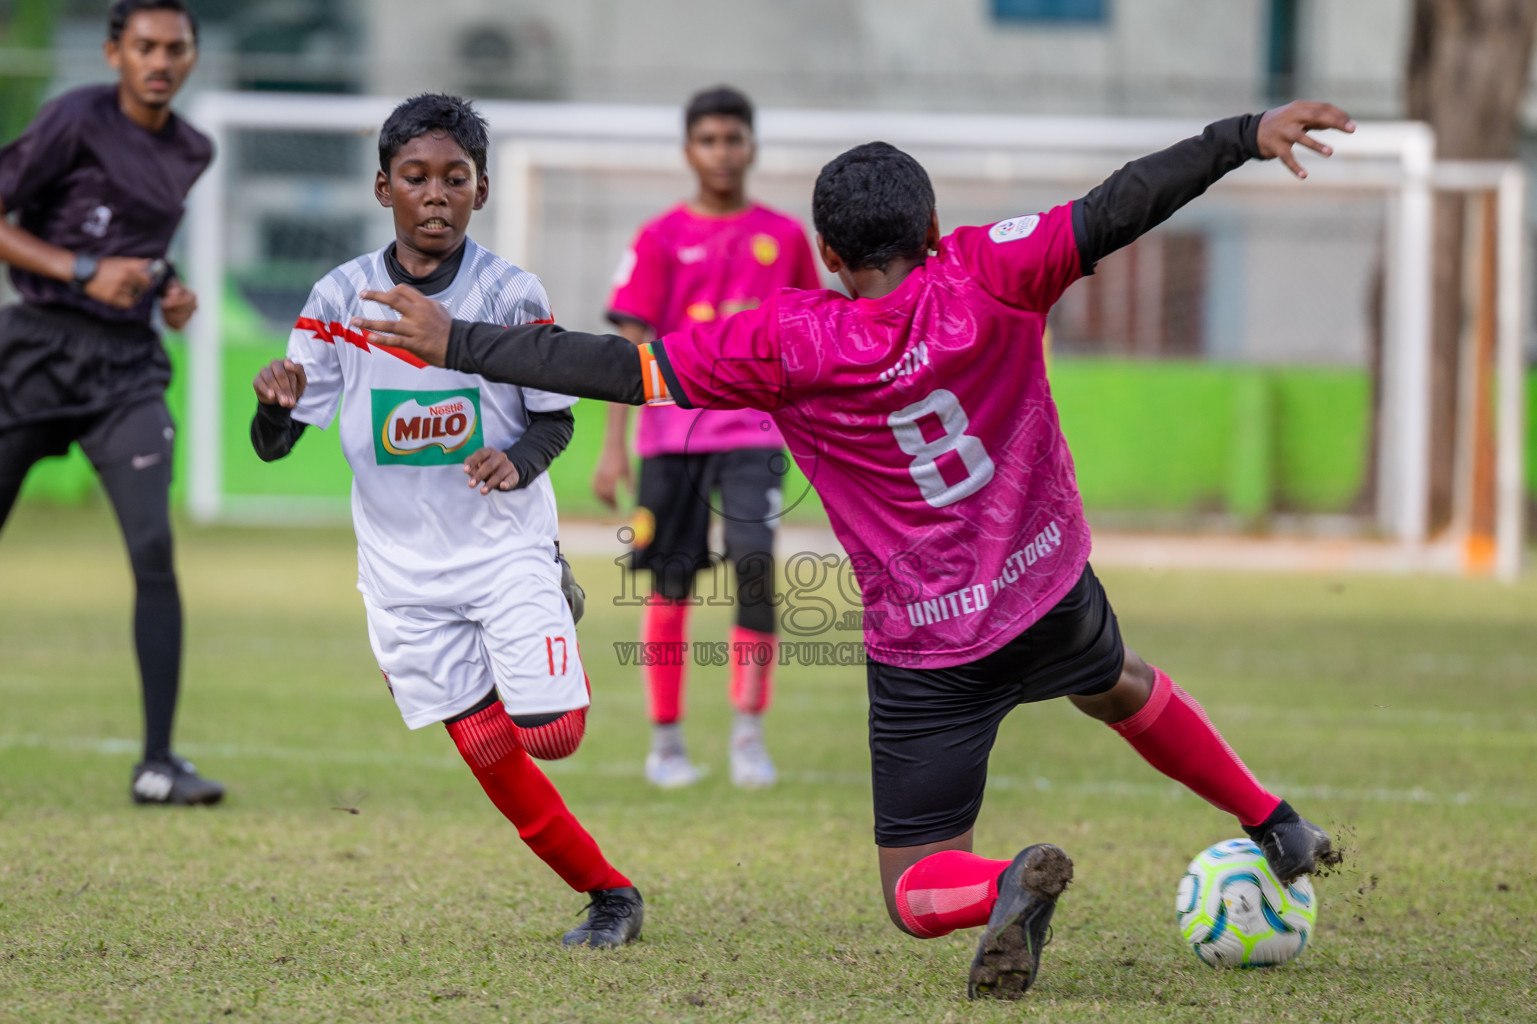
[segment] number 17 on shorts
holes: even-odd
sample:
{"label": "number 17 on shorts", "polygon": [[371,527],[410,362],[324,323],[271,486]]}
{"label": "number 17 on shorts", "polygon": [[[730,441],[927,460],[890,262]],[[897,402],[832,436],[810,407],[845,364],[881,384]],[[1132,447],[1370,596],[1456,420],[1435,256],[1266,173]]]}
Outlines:
{"label": "number 17 on shorts", "polygon": [[550,676],[563,676],[567,674],[569,667],[569,660],[567,640],[564,636],[545,637],[546,651]]}

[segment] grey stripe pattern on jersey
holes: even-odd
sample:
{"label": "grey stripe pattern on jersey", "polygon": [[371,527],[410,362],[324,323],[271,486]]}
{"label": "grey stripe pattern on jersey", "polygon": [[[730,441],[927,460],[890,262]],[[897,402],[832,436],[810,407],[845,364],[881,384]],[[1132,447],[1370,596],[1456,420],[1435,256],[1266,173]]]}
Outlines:
{"label": "grey stripe pattern on jersey", "polygon": [[[538,277],[515,266],[471,240],[466,240],[467,247],[460,271],[448,288],[432,297],[447,306],[456,319],[500,324],[506,326],[549,320],[551,316],[547,295]],[[336,267],[316,284],[313,295],[323,306],[339,310],[352,310],[359,304],[358,294],[364,290],[387,291],[394,287],[385,266],[382,248]]]}

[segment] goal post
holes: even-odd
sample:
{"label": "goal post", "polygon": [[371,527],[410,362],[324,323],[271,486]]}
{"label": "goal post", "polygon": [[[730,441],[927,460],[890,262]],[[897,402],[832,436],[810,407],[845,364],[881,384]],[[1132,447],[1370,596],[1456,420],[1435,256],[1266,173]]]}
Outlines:
{"label": "goal post", "polygon": [[[1442,189],[1492,195],[1498,234],[1493,373],[1496,388],[1494,561],[1503,576],[1517,572],[1524,533],[1526,250],[1523,171],[1515,164],[1437,164],[1431,129],[1416,122],[1363,123],[1353,135],[1329,134],[1336,156],[1325,161],[1299,149],[1310,180],[1298,183],[1277,163],[1250,165],[1229,175],[1181,217],[1217,239],[1199,253],[1208,278],[1202,315],[1228,335],[1246,332],[1245,310],[1262,298],[1261,267],[1235,268],[1229,239],[1254,235],[1253,216],[1284,224],[1297,210],[1324,224],[1333,209],[1362,219],[1347,255],[1380,251],[1383,275],[1383,365],[1374,532],[1410,547],[1426,547],[1429,538],[1432,200]],[[544,278],[562,322],[596,328],[610,271],[640,220],[683,194],[680,115],[674,107],[502,102],[477,103],[491,130],[491,199],[476,225],[477,239]],[[1200,123],[1175,120],[769,109],[758,112],[755,192],[798,213],[809,207],[810,185],[821,166],[844,148],[880,138],[913,152],[934,179],[944,225],[1026,212],[1007,203],[1054,203],[1080,195],[1125,162],[1201,131]],[[201,296],[224,295],[237,255],[237,240],[252,236],[243,207],[264,187],[259,177],[230,158],[266,134],[348,138],[365,150],[395,102],[386,98],[210,93],[199,96],[189,116],[212,135],[222,155],[190,196],[187,242],[189,278]],[[189,505],[198,520],[292,518],[306,502],[235,494],[225,485],[223,304],[206,300],[189,333]],[[1138,270],[1138,295],[1100,297],[1111,314],[1137,302],[1138,316],[1169,319],[1153,283],[1170,274],[1150,247]],[[1283,363],[1290,357],[1256,342],[1230,345],[1244,359]],[[1265,257],[1278,274],[1315,272],[1281,253]],[[318,203],[322,192],[290,175],[283,187]],[[372,169],[353,174],[347,189],[366,197]],[[1237,280],[1241,270],[1249,274],[1230,300],[1216,282]],[[1310,309],[1295,308],[1295,331],[1307,331]],[[1289,257],[1306,264],[1309,252],[1300,240]],[[1152,324],[1167,341],[1177,330]]]}

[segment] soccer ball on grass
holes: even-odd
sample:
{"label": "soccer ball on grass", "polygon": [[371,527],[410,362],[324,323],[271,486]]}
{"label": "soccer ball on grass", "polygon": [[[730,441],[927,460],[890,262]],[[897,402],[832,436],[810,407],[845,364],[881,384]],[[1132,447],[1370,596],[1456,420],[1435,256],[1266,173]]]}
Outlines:
{"label": "soccer ball on grass", "polygon": [[1203,962],[1215,967],[1245,967],[1278,966],[1293,960],[1305,947],[1316,923],[1317,902],[1309,877],[1303,876],[1283,886],[1272,872],[1260,848],[1249,839],[1233,839],[1210,846],[1191,862],[1177,889],[1176,906],[1182,936]]}

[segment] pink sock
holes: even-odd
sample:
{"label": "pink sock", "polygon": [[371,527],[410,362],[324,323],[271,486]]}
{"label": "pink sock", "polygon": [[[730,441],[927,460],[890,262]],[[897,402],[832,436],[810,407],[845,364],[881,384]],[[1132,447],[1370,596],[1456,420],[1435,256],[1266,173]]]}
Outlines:
{"label": "pink sock", "polygon": [[[733,627],[731,638],[731,700],[736,710],[744,714],[761,715],[767,710],[772,698],[774,664],[777,658],[777,638],[775,634],[759,632],[738,625]],[[767,647],[767,659],[761,657]]]}
{"label": "pink sock", "polygon": [[690,606],[686,603],[666,601],[653,594],[652,599],[663,603],[645,605],[642,618],[641,639],[652,664],[643,664],[642,673],[648,687],[651,721],[658,725],[671,725],[682,717],[686,626]]}
{"label": "pink sock", "polygon": [[965,851],[951,850],[933,854],[920,860],[904,872],[897,882],[895,900],[900,917],[910,931],[922,938],[940,937],[958,929],[985,925],[997,898],[997,878],[1011,863],[1007,860],[991,860]]}
{"label": "pink sock", "polygon": [[1243,826],[1260,825],[1278,805],[1281,799],[1265,790],[1220,735],[1198,703],[1163,672],[1154,668],[1155,677],[1151,697],[1141,710],[1127,718],[1110,725],[1154,767],[1221,809],[1236,815]]}

